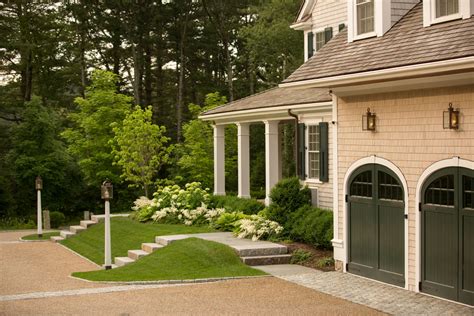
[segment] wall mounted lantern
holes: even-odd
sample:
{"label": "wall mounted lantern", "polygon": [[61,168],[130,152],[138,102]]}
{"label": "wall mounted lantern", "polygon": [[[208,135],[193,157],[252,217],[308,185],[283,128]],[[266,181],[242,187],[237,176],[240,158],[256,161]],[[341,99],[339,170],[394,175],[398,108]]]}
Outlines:
{"label": "wall mounted lantern", "polygon": [[362,129],[365,130],[375,131],[376,127],[376,114],[371,112],[369,107],[368,109],[367,107],[367,112],[366,114],[362,116]]}
{"label": "wall mounted lantern", "polygon": [[446,129],[452,129],[457,130],[459,127],[459,109],[454,109],[452,103],[449,103],[448,111],[444,111],[443,114],[443,128]]}

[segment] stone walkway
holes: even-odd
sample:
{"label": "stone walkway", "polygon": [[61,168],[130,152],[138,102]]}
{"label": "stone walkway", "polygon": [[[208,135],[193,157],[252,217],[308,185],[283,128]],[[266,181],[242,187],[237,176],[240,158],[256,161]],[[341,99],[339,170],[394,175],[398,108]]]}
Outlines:
{"label": "stone walkway", "polygon": [[279,278],[325,293],[387,313],[395,315],[474,315],[474,308],[421,294],[409,291],[366,279],[348,273],[332,272],[324,272],[296,265],[276,265],[272,266],[262,266],[256,267]]}

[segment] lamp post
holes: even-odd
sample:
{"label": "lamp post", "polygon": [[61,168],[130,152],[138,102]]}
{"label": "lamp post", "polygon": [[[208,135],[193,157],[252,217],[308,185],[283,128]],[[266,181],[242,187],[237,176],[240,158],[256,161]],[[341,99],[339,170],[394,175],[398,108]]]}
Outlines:
{"label": "lamp post", "polygon": [[110,224],[110,201],[113,197],[113,185],[107,180],[103,182],[101,189],[101,196],[103,200],[104,198],[105,204],[105,250],[104,248],[105,254],[105,259],[104,266],[106,270],[112,269],[111,258],[111,247]]}
{"label": "lamp post", "polygon": [[41,196],[41,191],[43,187],[42,178],[38,175],[35,180],[35,188],[37,192],[37,233],[39,238],[43,237],[42,236],[42,215]]}

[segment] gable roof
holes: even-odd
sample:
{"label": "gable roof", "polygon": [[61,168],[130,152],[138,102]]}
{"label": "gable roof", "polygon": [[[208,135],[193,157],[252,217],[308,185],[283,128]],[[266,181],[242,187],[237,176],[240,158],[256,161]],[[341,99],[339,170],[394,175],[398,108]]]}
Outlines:
{"label": "gable roof", "polygon": [[294,105],[300,105],[320,102],[331,101],[332,99],[327,89],[290,87],[284,88],[275,87],[260,93],[255,94],[226,104],[210,110],[203,113],[201,116],[246,110]]}
{"label": "gable roof", "polygon": [[287,83],[351,74],[438,61],[474,56],[474,18],[459,20],[433,25],[429,27],[423,27],[423,8],[421,2],[410,11],[383,36],[356,41],[351,43],[347,43],[347,29],[338,34],[311,58],[283,81],[283,85]]}

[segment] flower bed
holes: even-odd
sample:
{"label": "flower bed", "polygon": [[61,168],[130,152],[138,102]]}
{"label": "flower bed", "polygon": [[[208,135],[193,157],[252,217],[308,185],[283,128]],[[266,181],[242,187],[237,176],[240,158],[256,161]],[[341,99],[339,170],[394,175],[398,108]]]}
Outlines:
{"label": "flower bed", "polygon": [[166,186],[156,192],[151,200],[145,197],[141,197],[135,201],[133,209],[135,211],[132,217],[139,221],[144,221],[153,220],[158,223],[196,225],[208,225],[214,228],[225,231],[233,231],[238,238],[250,238],[253,240],[257,240],[276,237],[282,232],[283,228],[276,222],[266,219],[262,214],[258,215],[246,215],[241,212],[229,212],[224,208],[208,208],[211,195],[197,182],[186,184],[184,189],[179,187],[178,185]]}

